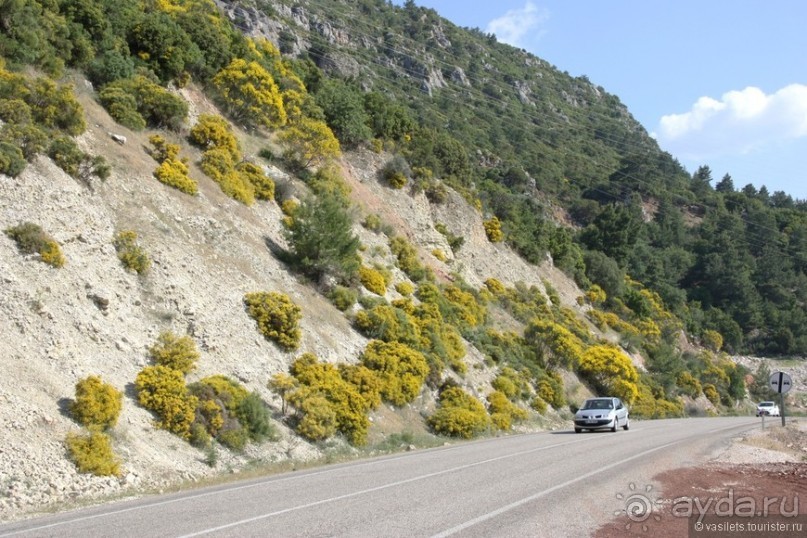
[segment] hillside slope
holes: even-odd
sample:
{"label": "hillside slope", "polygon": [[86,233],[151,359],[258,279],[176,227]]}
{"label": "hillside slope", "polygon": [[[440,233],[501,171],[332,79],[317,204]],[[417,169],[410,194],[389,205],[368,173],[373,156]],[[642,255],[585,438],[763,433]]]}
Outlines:
{"label": "hillside slope", "polygon": [[[281,211],[276,203],[260,202],[249,208],[226,197],[215,184],[196,170],[201,192],[194,198],[162,185],[151,175],[156,164],[145,151],[148,133],[134,133],[113,123],[80,80],[78,93],[90,127],[78,140],[84,149],[103,156],[113,165],[111,177],[91,190],[66,174],[43,156],[16,178],[0,176],[0,229],[26,221],[37,222],[62,245],[67,263],[58,270],[19,253],[13,241],[0,234],[0,338],[4,343],[0,389],[0,467],[5,495],[0,496],[0,518],[5,519],[54,503],[145,488],[163,488],[180,480],[194,479],[217,472],[204,463],[205,453],[152,426],[153,416],[135,403],[133,382],[138,371],[148,363],[147,351],[160,332],[168,329],[193,336],[203,354],[190,380],[217,373],[232,376],[279,408],[279,400],[265,386],[270,375],[286,370],[298,353],[310,352],[329,362],[354,362],[368,340],[353,329],[347,318],[310,285],[291,272],[268,250],[267,240],[283,245]],[[445,205],[432,206],[423,195],[414,196],[380,185],[376,174],[385,157],[367,152],[349,154],[341,161],[358,207],[378,214],[417,244],[439,274],[459,273],[475,287],[491,276],[509,285],[519,281],[541,287],[545,278],[553,283],[568,306],[579,293],[572,282],[548,262],[540,267],[529,265],[503,245],[487,242],[481,216],[455,193]],[[79,474],[66,456],[63,441],[67,432],[79,429],[65,411],[77,380],[94,374],[125,391],[123,411],[112,437],[124,468],[121,480]],[[243,295],[252,291],[284,291],[302,308],[300,351],[288,354],[263,338],[244,310]],[[243,456],[221,450],[218,470],[249,463],[314,458],[320,449],[302,441],[276,422],[283,439],[249,447]],[[154,263],[149,274],[141,278],[124,270],[111,243],[116,230],[133,229]],[[451,252],[433,225],[440,221],[467,241],[456,257],[443,263],[427,254],[435,247]],[[465,383],[480,396],[489,391],[490,375],[472,368]],[[354,230],[368,247],[385,248],[380,237],[357,225]],[[195,109],[210,107],[196,92],[185,91]],[[293,181],[276,168],[269,171],[279,183]],[[127,136],[123,146],[112,141],[110,132]],[[472,351],[468,361],[482,364],[480,353]],[[191,147],[183,144],[183,152],[196,158]],[[407,278],[396,269],[396,281]],[[388,249],[380,257],[391,260]]]}

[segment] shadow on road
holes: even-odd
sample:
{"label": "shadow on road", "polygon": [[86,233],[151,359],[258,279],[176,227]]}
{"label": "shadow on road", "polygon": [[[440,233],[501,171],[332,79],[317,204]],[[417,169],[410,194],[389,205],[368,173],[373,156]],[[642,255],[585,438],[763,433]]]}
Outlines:
{"label": "shadow on road", "polygon": [[[558,435],[575,434],[574,430],[561,430],[559,431],[555,431],[549,432],[553,435]],[[595,430],[593,431],[589,431],[581,432],[581,434],[595,434],[610,433],[610,430]]]}

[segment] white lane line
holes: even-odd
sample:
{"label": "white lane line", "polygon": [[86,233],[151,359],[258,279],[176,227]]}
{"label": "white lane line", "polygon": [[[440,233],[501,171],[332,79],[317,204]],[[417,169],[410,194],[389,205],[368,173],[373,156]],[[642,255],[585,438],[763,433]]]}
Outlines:
{"label": "white lane line", "polygon": [[[212,491],[185,495],[177,498],[143,504],[131,507],[114,510],[91,515],[82,516],[39,526],[26,528],[4,533],[0,531],[0,538],[14,536],[81,522],[146,509],[170,505],[176,503],[190,501],[215,495],[239,491],[257,487],[313,477],[350,468],[364,467],[428,454],[426,450],[414,454],[410,453],[398,456],[377,459],[373,461],[361,462],[333,467],[307,473],[275,478],[271,477],[248,484],[230,487],[226,487]],[[463,444],[439,449],[443,452],[457,450],[472,445],[468,444]],[[551,445],[546,448],[549,448],[562,445]]]}
{"label": "white lane line", "polygon": [[[609,470],[623,464],[668,447],[687,441],[689,439],[682,439],[656,447],[600,468],[537,493],[501,507],[498,509],[470,520],[432,536],[431,538],[446,538],[478,524],[494,518],[502,514],[568,486]],[[736,425],[708,431],[706,434],[711,434],[738,427]]]}
{"label": "white lane line", "polygon": [[586,438],[532,449],[467,464],[394,482],[371,488],[337,496],[260,515],[218,526],[205,529],[192,533],[180,536],[179,538],[190,538],[216,532],[295,511],[301,510],[337,501],[383,490],[465,469],[532,453],[597,439],[596,435]]}

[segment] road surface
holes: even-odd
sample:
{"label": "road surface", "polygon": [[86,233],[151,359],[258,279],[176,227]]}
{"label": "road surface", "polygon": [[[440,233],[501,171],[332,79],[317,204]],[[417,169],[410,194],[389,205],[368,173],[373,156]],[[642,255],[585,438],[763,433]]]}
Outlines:
{"label": "road surface", "polygon": [[509,436],[312,469],[161,496],[115,503],[0,526],[0,536],[39,537],[45,536],[106,537],[254,537],[317,536],[392,537],[585,536],[625,507],[625,498],[639,491],[653,501],[658,493],[653,490],[652,477],[663,470],[702,463],[728,444],[732,436],[759,425],[754,418],[718,417],[633,422],[629,431],[574,434],[571,430]]}

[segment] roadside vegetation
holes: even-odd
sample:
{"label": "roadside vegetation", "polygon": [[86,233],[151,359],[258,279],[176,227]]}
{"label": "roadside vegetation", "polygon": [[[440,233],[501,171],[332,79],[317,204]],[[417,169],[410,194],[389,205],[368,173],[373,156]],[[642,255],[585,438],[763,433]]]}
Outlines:
{"label": "roadside vegetation", "polygon": [[[437,404],[425,422],[435,434],[464,438],[511,429],[539,416],[575,407],[561,374],[572,371],[592,392],[617,396],[629,403],[634,417],[683,417],[694,400],[707,401],[713,413],[729,410],[746,397],[746,376],[752,375],[751,394],[762,398],[765,371],[751,373],[728,359],[727,353],[807,354],[807,205],[786,195],[748,186],[736,190],[729,175],[715,183],[707,166],[690,175],[643,131],[617,99],[583,77],[573,78],[480,32],[438,21],[434,10],[373,0],[331,6],[328,21],[358,34],[383,27],[387,63],[369,61],[362,46],[351,52],[373,83],[362,89],[354,77],[338,76],[322,62],[335,47],[318,34],[304,32],[310,48],[290,56],[293,26],[265,1],[254,4],[284,28],[280,44],[244,36],[209,0],[4,2],[0,9],[0,174],[17,178],[38,155],[45,155],[88,188],[111,173],[104,159],[82,152],[75,138],[87,130],[82,109],[64,75],[79,72],[92,81],[96,97],[116,123],[136,131],[148,129],[154,179],[192,197],[209,177],[227,196],[246,206],[279,203],[289,251],[279,254],[302,279],[324,294],[369,341],[359,355],[333,365],[306,351],[302,309],[283,291],[253,291],[243,296],[244,315],[254,320],[257,332],[289,356],[289,368],[266,381],[283,406],[274,416],[314,443],[340,436],[356,447],[367,444],[371,413],[383,405],[401,409],[429,392]],[[391,192],[424,193],[431,204],[445,204],[451,188],[462,195],[480,215],[487,240],[512,247],[530,263],[543,263],[548,257],[580,285],[579,311],[565,306],[550,282],[506,285],[491,277],[478,289],[455,275],[438,277],[414,244],[374,214],[365,215],[363,227],[385,239],[378,252],[389,264],[374,262],[355,233],[357,211],[336,159],[357,147],[388,154],[378,178]],[[151,362],[133,380],[138,404],[153,413],[155,425],[208,452],[219,445],[235,451],[277,437],[270,410],[257,392],[222,374],[187,382],[201,356],[192,338],[166,331],[148,351]],[[89,433],[67,437],[67,452],[81,471],[113,475],[121,470],[108,434],[120,411],[120,393],[92,376],[78,383],[72,415]],[[468,84],[461,100],[452,85],[425,91],[394,67],[419,44]],[[33,255],[56,268],[66,263],[58,243],[37,225],[26,221],[4,231],[23,255]],[[278,156],[267,147],[259,154],[287,170],[304,187],[300,199],[284,198],[258,158],[244,155],[237,132],[273,140]],[[112,240],[124,269],[146,275],[151,261],[132,230],[124,230]],[[194,83],[217,105],[222,115],[202,114],[189,126],[190,108],[178,90]],[[490,390],[468,387],[470,345],[494,373]],[[465,241],[441,223],[437,226],[452,251],[433,249],[431,255],[445,265]],[[436,24],[452,44],[445,50],[431,41]],[[198,148],[198,162],[190,162],[185,144]],[[536,93],[520,96],[514,88],[526,85]],[[688,336],[696,345],[683,350],[680,341]]]}

